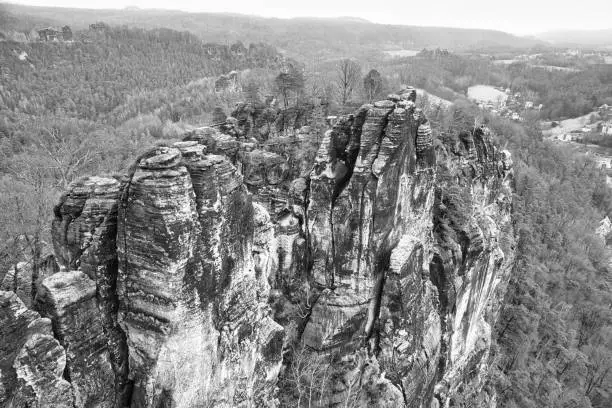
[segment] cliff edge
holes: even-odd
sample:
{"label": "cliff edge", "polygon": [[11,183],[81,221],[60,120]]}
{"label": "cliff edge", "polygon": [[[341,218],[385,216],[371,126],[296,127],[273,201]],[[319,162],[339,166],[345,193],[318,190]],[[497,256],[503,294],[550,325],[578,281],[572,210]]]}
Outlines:
{"label": "cliff edge", "polygon": [[495,395],[485,387],[490,362],[491,334],[513,260],[514,235],[511,224],[512,164],[509,152],[498,150],[484,126],[441,138],[434,136],[426,116],[415,106],[416,92],[408,86],[395,96],[360,108],[327,127],[320,115],[304,120],[295,112],[267,118],[271,113],[242,103],[223,125],[196,129],[174,144],[155,147],[140,156],[126,175],[111,177],[85,177],[73,183],[55,208],[52,237],[59,271],[41,281],[31,310],[11,292],[1,292],[3,337],[10,340],[0,354],[0,402],[20,407],[66,406],[77,407],[269,407],[290,406],[391,407],[495,406]]}

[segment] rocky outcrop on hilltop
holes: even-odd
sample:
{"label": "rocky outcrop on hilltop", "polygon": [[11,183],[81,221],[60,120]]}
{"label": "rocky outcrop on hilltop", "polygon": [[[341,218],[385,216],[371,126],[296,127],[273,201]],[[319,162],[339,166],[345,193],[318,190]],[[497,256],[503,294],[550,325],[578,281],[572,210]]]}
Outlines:
{"label": "rocky outcrop on hilltop", "polygon": [[277,101],[272,97],[267,97],[265,102],[255,98],[237,104],[229,117],[225,117],[222,122],[214,122],[222,133],[233,136],[239,139],[248,139],[255,142],[271,142],[277,139],[284,140],[302,132],[305,127],[314,132],[322,135],[327,128],[327,103],[306,103],[282,109],[277,107]]}
{"label": "rocky outcrop on hilltop", "polygon": [[[324,115],[283,112],[291,126],[269,126],[282,120],[249,104],[240,105],[221,125],[193,130],[179,143],[157,146],[140,156],[125,176],[85,178],[73,183],[56,207],[52,241],[61,271],[41,280],[33,306],[43,317],[28,309],[13,293],[3,291],[3,334],[15,340],[2,353],[0,364],[3,401],[39,401],[57,397],[56,406],[97,407],[245,407],[314,406],[423,407],[462,406],[464,400],[491,407],[496,399],[483,388],[488,370],[491,332],[513,255],[513,235],[510,220],[512,163],[509,154],[496,149],[485,127],[441,140],[436,138],[426,117],[415,105],[415,91],[408,87],[398,94],[340,117],[325,131]],[[23,353],[23,348],[39,345],[50,352]]]}

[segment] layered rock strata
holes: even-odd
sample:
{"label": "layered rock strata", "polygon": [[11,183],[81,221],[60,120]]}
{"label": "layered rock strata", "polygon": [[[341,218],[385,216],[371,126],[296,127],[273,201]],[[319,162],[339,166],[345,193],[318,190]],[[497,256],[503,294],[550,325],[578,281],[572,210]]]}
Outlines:
{"label": "layered rock strata", "polygon": [[68,408],[74,406],[74,398],[71,384],[62,377],[66,366],[66,355],[65,351],[53,335],[51,321],[47,318],[41,318],[39,314],[27,308],[23,302],[12,292],[0,291],[0,368],[0,402],[1,406],[22,407],[34,407],[38,408],[49,407]]}
{"label": "layered rock strata", "polygon": [[269,287],[267,281],[269,262],[265,261],[267,248],[254,244],[267,229],[266,220],[259,217],[242,182],[242,177],[224,156],[203,154],[204,147],[195,143],[181,143],[176,147],[160,147],[141,158],[124,188],[120,206],[118,230],[120,322],[127,335],[131,376],[135,381],[133,404],[148,406],[168,404],[172,406],[195,406],[213,403],[219,406],[243,406],[256,400],[265,401],[273,390],[273,381],[268,388],[268,381],[280,367],[280,358],[282,330],[269,316],[267,302]]}
{"label": "layered rock strata", "polygon": [[110,358],[100,316],[96,304],[96,284],[82,272],[78,271],[60,272],[45,279],[36,296],[37,309],[52,320],[54,334],[66,351],[67,365],[64,375],[70,380],[75,397],[75,406],[109,408],[114,407],[113,374],[110,362]]}
{"label": "layered rock strata", "polygon": [[[482,406],[493,406],[495,397],[482,390],[489,363],[491,331],[512,260],[513,237],[510,219],[512,163],[509,154],[496,149],[485,127],[461,134],[446,144],[436,140],[428,120],[415,105],[416,93],[411,87],[335,120],[326,132],[295,115],[287,132],[263,111],[242,104],[220,127],[194,129],[179,143],[158,146],[142,154],[122,177],[86,177],[72,184],[56,208],[53,230],[54,249],[62,271],[44,279],[33,306],[52,321],[27,310],[14,295],[4,295],[11,312],[2,314],[6,335],[16,339],[1,364],[3,398],[58,398],[57,407],[72,397],[67,406],[199,407],[332,406],[411,407],[459,406],[465,401],[480,401]],[[36,321],[47,322],[41,333],[54,361],[49,372],[34,372],[22,385],[17,368],[17,356],[34,335],[24,328]],[[61,395],[39,393],[51,385],[68,390]],[[298,368],[306,366],[312,371],[306,381]]]}

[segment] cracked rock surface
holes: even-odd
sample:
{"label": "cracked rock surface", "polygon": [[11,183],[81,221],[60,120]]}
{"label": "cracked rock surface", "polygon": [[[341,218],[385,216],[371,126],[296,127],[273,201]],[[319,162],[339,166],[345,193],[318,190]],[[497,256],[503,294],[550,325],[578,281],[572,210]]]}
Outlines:
{"label": "cracked rock surface", "polygon": [[218,128],[204,127],[188,132],[182,142],[157,146],[139,156],[126,175],[115,177],[85,177],[73,183],[57,204],[52,228],[55,256],[61,270],[37,282],[36,298],[24,304],[13,292],[0,292],[3,343],[0,358],[0,402],[17,401],[15,406],[102,407],[266,407],[297,406],[296,390],[289,388],[295,349],[303,347],[326,363],[325,382],[310,406],[405,407],[450,406],[462,400],[477,400],[494,407],[495,396],[482,387],[488,371],[491,333],[513,259],[513,233],[510,220],[512,163],[509,153],[495,148],[487,128],[477,128],[444,142],[437,140],[430,123],[415,105],[416,93],[410,87],[326,125],[322,110],[277,112],[243,103]]}

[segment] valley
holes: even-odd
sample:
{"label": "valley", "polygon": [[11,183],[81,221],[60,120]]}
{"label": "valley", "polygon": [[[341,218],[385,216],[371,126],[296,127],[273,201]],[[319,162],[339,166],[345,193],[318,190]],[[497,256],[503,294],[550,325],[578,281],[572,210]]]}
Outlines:
{"label": "valley", "polygon": [[612,68],[609,51],[599,46],[557,46],[540,39],[491,30],[431,26],[380,24],[357,18],[272,18],[239,14],[130,8],[123,10],[72,9],[0,4],[0,297],[0,406],[15,408],[193,408],[313,408],[410,407],[427,408],[608,407],[612,405],[612,272],[607,221],[612,217]]}

